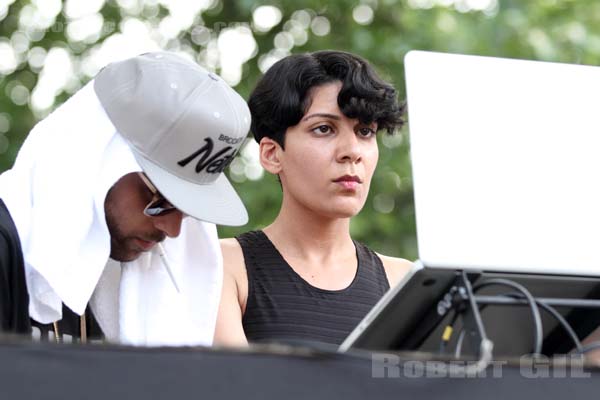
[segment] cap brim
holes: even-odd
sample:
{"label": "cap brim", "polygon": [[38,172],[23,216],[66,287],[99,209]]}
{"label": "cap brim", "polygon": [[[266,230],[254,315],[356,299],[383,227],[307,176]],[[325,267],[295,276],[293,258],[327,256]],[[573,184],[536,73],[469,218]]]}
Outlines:
{"label": "cap brim", "polygon": [[134,155],[145,173],[165,198],[182,212],[197,219],[221,225],[236,226],[245,225],[248,221],[248,215],[245,207],[223,172],[215,182],[210,184],[197,184],[177,177],[158,166],[134,150]]}

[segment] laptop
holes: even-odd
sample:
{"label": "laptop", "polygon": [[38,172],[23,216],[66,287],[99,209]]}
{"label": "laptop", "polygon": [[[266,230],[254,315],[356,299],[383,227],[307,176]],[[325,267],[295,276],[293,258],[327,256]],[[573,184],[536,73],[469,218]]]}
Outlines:
{"label": "laptop", "polygon": [[[459,271],[468,270],[475,280],[495,277],[510,278],[526,285],[535,296],[581,299],[600,299],[600,88],[600,67],[418,51],[410,51],[405,58],[406,82],[419,259],[417,267],[383,298],[341,346],[341,350],[359,347],[374,349],[436,350],[446,316],[435,310],[460,277]],[[523,335],[531,337],[526,321],[531,319],[527,308],[489,307],[485,310],[492,324],[521,326]],[[560,328],[554,319],[545,315],[546,338]],[[515,349],[515,344],[504,334],[497,341],[506,340],[506,350]],[[591,326],[600,324],[600,315],[591,318]],[[565,315],[582,311],[561,309]],[[592,328],[588,326],[579,330],[583,335]],[[525,350],[531,345],[527,339],[522,345]]]}

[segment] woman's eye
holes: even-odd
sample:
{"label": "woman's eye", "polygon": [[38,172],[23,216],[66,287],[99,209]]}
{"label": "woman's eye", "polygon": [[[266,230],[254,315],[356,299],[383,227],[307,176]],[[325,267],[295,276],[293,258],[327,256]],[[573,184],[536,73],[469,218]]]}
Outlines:
{"label": "woman's eye", "polygon": [[369,137],[374,136],[376,133],[374,129],[367,127],[361,127],[363,128],[359,128],[358,132],[361,136],[366,138]]}
{"label": "woman's eye", "polygon": [[330,126],[326,125],[321,125],[311,130],[315,133],[319,135],[323,135],[331,133],[332,130]]}

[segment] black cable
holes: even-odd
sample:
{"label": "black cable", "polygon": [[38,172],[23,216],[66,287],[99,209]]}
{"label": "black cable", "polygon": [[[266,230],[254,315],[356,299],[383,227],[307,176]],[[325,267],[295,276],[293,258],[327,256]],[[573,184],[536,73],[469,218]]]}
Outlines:
{"label": "black cable", "polygon": [[[579,352],[581,351],[582,345],[576,333],[569,323],[565,319],[555,308],[547,304],[542,301],[535,299],[536,304],[541,307],[550,314],[560,323],[567,333],[571,338]],[[521,293],[510,293],[509,294],[505,294],[502,296],[523,298]]]}
{"label": "black cable", "polygon": [[475,292],[487,286],[503,286],[510,287],[522,293],[526,299],[530,307],[535,327],[534,346],[534,354],[541,354],[543,338],[543,328],[539,309],[534,298],[528,290],[523,286],[515,282],[506,279],[498,278],[484,280],[473,287],[473,291]]}
{"label": "black cable", "polygon": [[[493,343],[487,338],[479,310],[478,306],[475,302],[470,282],[466,273],[463,270],[462,277],[466,293],[473,315],[481,340],[479,347],[479,358],[475,362],[471,362],[464,365],[444,364],[444,370],[449,374],[459,374],[467,376],[476,376],[487,368],[493,359]],[[451,323],[452,325],[456,320],[459,310],[455,308],[455,314],[452,318]],[[464,335],[464,331],[462,331],[459,340],[461,342]],[[442,340],[450,340],[444,333]],[[453,306],[457,307],[458,303]],[[436,371],[439,372],[436,367]]]}
{"label": "black cable", "polygon": [[465,271],[462,271],[462,276],[467,297],[478,332],[481,339],[479,346],[479,358],[477,362],[468,369],[471,371],[484,371],[489,365],[493,358],[493,343],[487,336],[479,309],[479,307],[475,300],[472,286]]}
{"label": "black cable", "polygon": [[[481,339],[484,340],[488,339],[486,334],[478,306],[474,299],[474,290],[468,278],[467,273],[463,270],[462,274],[467,295],[476,325],[480,335]],[[477,287],[481,286],[481,284],[476,286]]]}
{"label": "black cable", "polygon": [[[462,276],[465,289],[467,293],[467,298],[472,308],[475,321],[482,340],[487,339],[479,311],[479,307],[473,300],[473,291],[467,275],[463,270]],[[450,322],[444,330],[440,346],[440,353],[444,352],[446,346],[450,340],[454,323],[455,323],[460,313],[458,309],[458,304],[455,304],[453,308],[453,316]],[[466,332],[463,327],[460,331],[455,350],[455,358],[460,358],[462,350],[462,345]]]}
{"label": "black cable", "polygon": [[456,345],[454,357],[457,359],[460,359],[462,350],[462,346],[466,332],[464,328],[460,330]]}
{"label": "black cable", "polygon": [[451,318],[449,323],[446,326],[442,335],[442,337],[440,343],[440,354],[444,354],[446,350],[446,347],[448,344],[452,335],[452,333],[453,327],[457,319],[459,314],[455,308],[452,309],[453,314]]}

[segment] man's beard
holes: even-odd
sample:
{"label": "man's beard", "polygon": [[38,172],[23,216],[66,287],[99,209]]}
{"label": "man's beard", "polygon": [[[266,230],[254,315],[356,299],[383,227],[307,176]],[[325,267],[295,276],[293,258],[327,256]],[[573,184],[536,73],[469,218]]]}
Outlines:
{"label": "man's beard", "polygon": [[126,233],[124,228],[121,223],[122,220],[117,216],[112,208],[109,206],[105,208],[105,217],[110,236],[110,256],[113,260],[125,262],[134,260],[139,257],[142,251],[128,247],[134,238],[139,238],[143,240],[161,243],[167,236],[161,231],[155,231],[150,234],[146,233],[141,233],[137,234],[133,233]]}
{"label": "man's beard", "polygon": [[127,237],[123,231],[122,227],[118,224],[118,220],[107,208],[106,213],[106,221],[110,237],[110,256],[113,260],[120,261],[132,261],[139,256],[140,253],[127,249]]}

